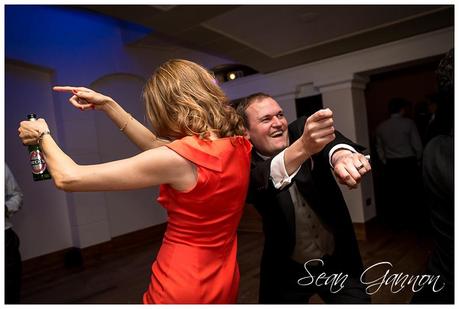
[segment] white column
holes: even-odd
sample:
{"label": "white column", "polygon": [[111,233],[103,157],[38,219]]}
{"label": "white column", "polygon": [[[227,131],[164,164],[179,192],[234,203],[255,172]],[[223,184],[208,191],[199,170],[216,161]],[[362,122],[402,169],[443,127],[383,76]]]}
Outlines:
{"label": "white column", "polygon": [[[335,128],[347,137],[368,149],[370,144],[368,135],[367,116],[364,91],[368,79],[360,76],[351,76],[337,81],[336,79],[332,82],[316,82],[315,86],[321,90],[324,107],[328,107],[333,111]],[[345,186],[340,186],[344,196],[353,222],[362,223],[367,221],[376,216],[376,210],[374,202],[374,192],[371,174],[365,176],[357,189],[350,190]]]}
{"label": "white column", "polygon": [[273,95],[273,98],[276,100],[283,110],[285,116],[289,123],[293,121],[293,120],[297,118],[296,114],[295,101],[296,97],[294,92],[290,92],[292,93],[288,93],[280,95]]}

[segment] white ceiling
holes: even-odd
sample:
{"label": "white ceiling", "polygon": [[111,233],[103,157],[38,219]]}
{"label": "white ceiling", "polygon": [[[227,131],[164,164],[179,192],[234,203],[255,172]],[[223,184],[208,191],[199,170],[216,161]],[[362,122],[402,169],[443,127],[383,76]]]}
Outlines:
{"label": "white ceiling", "polygon": [[344,6],[270,6],[264,7],[260,15],[260,7],[250,6],[244,6],[229,11],[202,23],[204,27],[254,49],[270,57],[274,58],[290,54],[325,43],[334,41],[395,23],[403,19],[411,19],[423,14],[428,14],[435,10],[417,6],[401,6],[394,10],[394,6],[378,6],[370,7],[358,6],[354,7]]}
{"label": "white ceiling", "polygon": [[135,43],[141,46],[154,48],[159,40],[164,48],[164,40],[214,54],[254,68],[265,73],[290,67],[419,34],[454,25],[454,7],[442,5],[267,5],[245,5],[241,6],[219,5],[137,5],[129,6],[123,5],[101,6],[89,5],[84,8],[124,20],[145,26],[154,30],[151,34]]}

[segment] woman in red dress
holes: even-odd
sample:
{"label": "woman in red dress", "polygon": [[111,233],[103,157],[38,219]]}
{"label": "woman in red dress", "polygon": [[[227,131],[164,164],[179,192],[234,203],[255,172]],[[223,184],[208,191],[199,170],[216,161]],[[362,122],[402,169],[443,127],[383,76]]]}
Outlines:
{"label": "woman in red dress", "polygon": [[143,152],[131,158],[95,165],[78,165],[62,151],[53,139],[44,120],[20,122],[19,135],[23,143],[27,145],[38,143],[41,147],[56,186],[64,191],[100,191],[137,189],[160,185],[159,201],[168,212],[168,224],[160,250],[152,266],[151,282],[143,297],[143,303],[235,303],[238,295],[239,273],[236,259],[237,241],[236,230],[241,217],[248,186],[251,144],[243,137],[244,131],[241,119],[228,104],[228,100],[211,75],[201,66],[185,60],[170,60],[159,67],[147,82],[143,93],[147,115],[155,132],[161,139],[133,118],[117,103],[109,97],[83,87],[54,87],[54,90],[73,94],[69,101],[76,107],[83,110],[94,109],[103,111]]}

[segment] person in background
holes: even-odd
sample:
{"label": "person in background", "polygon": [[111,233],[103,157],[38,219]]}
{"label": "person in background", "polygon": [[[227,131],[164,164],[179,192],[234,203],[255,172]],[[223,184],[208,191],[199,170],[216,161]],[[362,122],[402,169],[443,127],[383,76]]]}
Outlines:
{"label": "person in background", "polygon": [[[371,166],[363,154],[356,151],[363,149],[334,130],[332,111],[328,109],[320,110],[308,118],[301,117],[289,125],[281,107],[269,94],[257,93],[249,96],[237,106],[238,113],[242,116],[253,146],[248,203],[253,204],[261,215],[265,240],[260,269],[259,303],[307,303],[312,295],[318,293],[326,303],[369,303],[370,299],[360,281],[360,277],[363,267],[351,219],[343,197],[331,171],[332,169],[340,182],[351,188],[356,188],[363,176],[371,170]],[[349,276],[344,287],[337,293],[331,291],[330,285],[312,283],[308,273],[316,277],[321,273],[334,274],[342,273]]]}
{"label": "person in background", "polygon": [[12,173],[7,164],[5,162],[5,304],[16,304],[20,303],[21,284],[22,266],[21,257],[19,249],[20,242],[16,233],[14,232],[12,223],[10,220],[13,215],[21,209],[23,202],[23,194]]}
{"label": "person in background", "polygon": [[420,171],[420,166],[423,148],[421,139],[414,121],[405,116],[410,104],[407,100],[400,98],[395,98],[390,100],[388,107],[390,118],[382,122],[376,129],[376,149],[380,160],[383,164],[383,183],[386,200],[385,206],[386,220],[393,227],[397,229],[407,226],[424,229],[426,223],[425,208],[421,206],[422,200],[419,193],[421,188]]}
{"label": "person in background", "polygon": [[426,273],[440,277],[439,281],[445,283],[440,291],[435,292],[430,289],[424,289],[413,296],[412,303],[443,304],[454,304],[454,194],[454,147],[453,143],[454,137],[454,52],[452,48],[441,61],[436,72],[437,84],[439,91],[438,109],[435,118],[437,130],[437,135],[430,140],[424,151],[422,177],[430,212],[430,217],[432,225],[432,234],[434,242],[434,246],[427,266]]}
{"label": "person in background", "polygon": [[54,90],[74,94],[69,100],[74,106],[83,110],[102,110],[143,152],[133,157],[108,163],[84,166],[76,163],[60,149],[52,137],[44,120],[22,121],[19,130],[23,144],[40,144],[57,188],[67,191],[116,191],[137,189],[160,185],[159,203],[165,207],[168,213],[168,223],[162,245],[152,266],[151,282],[143,297],[143,303],[236,303],[238,294],[239,272],[236,259],[237,247],[237,229],[244,207],[248,185],[251,144],[246,138],[242,120],[228,104],[228,99],[206,69],[195,63],[186,60],[174,59],[163,63],[148,80],[143,92],[147,116],[153,127],[155,134],[138,122],[111,98],[86,88],[76,87],[55,87]]}
{"label": "person in background", "polygon": [[379,158],[384,164],[389,164],[396,160],[413,161],[415,164],[421,160],[422,154],[422,143],[414,121],[406,117],[406,111],[409,105],[407,100],[400,98],[395,98],[390,100],[388,107],[390,118],[379,124],[376,130],[376,145]]}

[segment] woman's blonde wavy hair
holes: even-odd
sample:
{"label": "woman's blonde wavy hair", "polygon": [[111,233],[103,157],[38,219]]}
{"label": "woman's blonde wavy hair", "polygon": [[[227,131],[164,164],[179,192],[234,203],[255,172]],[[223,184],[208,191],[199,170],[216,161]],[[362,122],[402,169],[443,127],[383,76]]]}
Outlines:
{"label": "woman's blonde wavy hair", "polygon": [[157,68],[146,84],[142,94],[146,108],[146,114],[152,125],[154,131],[161,138],[178,139],[186,136],[197,135],[204,139],[209,138],[210,133],[214,132],[218,137],[227,137],[239,135],[244,135],[245,130],[241,118],[229,104],[228,98],[216,83],[213,76],[204,68],[197,64],[190,61],[179,59],[173,59],[166,62]]}

